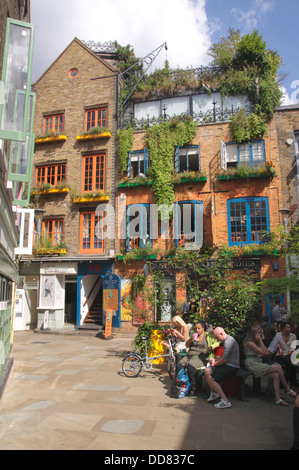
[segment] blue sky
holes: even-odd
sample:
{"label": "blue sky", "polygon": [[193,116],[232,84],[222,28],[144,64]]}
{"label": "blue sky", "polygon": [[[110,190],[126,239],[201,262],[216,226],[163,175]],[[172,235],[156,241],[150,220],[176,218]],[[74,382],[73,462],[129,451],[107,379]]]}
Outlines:
{"label": "blue sky", "polygon": [[34,82],[70,43],[74,37],[86,41],[91,40],[102,43],[111,40],[116,40],[123,45],[133,45],[137,57],[143,57],[167,41],[168,51],[162,50],[152,66],[152,70],[163,65],[167,58],[172,67],[179,66],[183,68],[207,65],[211,59],[208,55],[208,48],[222,36],[227,36],[229,26],[239,30],[243,36],[257,28],[269,48],[277,51],[285,60],[280,72],[288,74],[283,83],[286,93],[286,103],[293,103],[299,90],[299,72],[297,23],[299,18],[299,0],[150,0],[84,0],[51,0],[51,7],[45,8],[45,0],[31,0],[31,22],[35,24],[36,30],[32,81]]}

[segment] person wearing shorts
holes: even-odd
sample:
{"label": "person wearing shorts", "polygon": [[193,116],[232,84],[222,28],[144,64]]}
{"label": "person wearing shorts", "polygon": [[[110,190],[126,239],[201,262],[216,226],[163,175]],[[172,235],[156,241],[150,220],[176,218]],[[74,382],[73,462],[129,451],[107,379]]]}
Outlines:
{"label": "person wearing shorts", "polygon": [[221,398],[218,404],[213,405],[217,408],[230,408],[231,404],[224,392],[220,384],[220,383],[226,379],[234,376],[237,372],[239,368],[239,348],[238,344],[234,338],[226,333],[223,328],[217,327],[213,332],[214,337],[219,341],[223,343],[223,355],[217,359],[210,359],[210,367],[205,368],[205,377],[210,388],[210,395],[207,401],[210,402],[214,401],[219,398]]}

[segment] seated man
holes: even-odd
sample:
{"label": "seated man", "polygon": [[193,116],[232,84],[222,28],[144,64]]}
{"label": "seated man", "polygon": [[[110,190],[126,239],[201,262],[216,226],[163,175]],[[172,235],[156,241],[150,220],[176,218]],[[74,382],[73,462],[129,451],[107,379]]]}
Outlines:
{"label": "seated man", "polygon": [[219,341],[223,343],[223,356],[215,360],[214,358],[210,359],[210,365],[212,366],[205,369],[205,376],[210,389],[210,395],[207,401],[211,402],[221,397],[220,402],[213,406],[217,408],[227,408],[231,407],[231,404],[221,387],[220,382],[228,378],[234,376],[237,372],[239,367],[239,346],[235,339],[231,336],[226,334],[223,328],[217,327],[213,332],[214,337]]}

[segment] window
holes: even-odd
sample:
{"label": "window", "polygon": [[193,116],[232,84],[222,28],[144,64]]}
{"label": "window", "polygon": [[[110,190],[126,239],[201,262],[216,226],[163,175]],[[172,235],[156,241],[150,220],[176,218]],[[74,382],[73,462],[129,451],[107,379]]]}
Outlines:
{"label": "window", "polygon": [[50,115],[44,116],[43,125],[43,134],[44,136],[48,134],[55,133],[62,133],[64,129],[64,115],[62,114],[59,114],[55,115]]}
{"label": "window", "polygon": [[248,166],[254,168],[258,167],[265,164],[265,152],[264,141],[262,140],[260,141],[253,141],[250,143],[237,144],[235,143],[226,143],[220,142],[220,148],[221,168],[225,170],[231,168],[235,168],[239,166]]}
{"label": "window", "polygon": [[91,155],[83,157],[82,168],[82,173],[83,177],[82,182],[82,192],[101,191],[105,191],[105,154],[100,154],[98,155]]}
{"label": "window", "polygon": [[86,110],[85,117],[85,132],[87,132],[91,129],[95,127],[99,127],[106,128],[107,126],[107,107],[102,108]]}
{"label": "window", "polygon": [[148,244],[151,244],[150,227],[150,206],[145,204],[134,204],[127,206],[126,225],[127,230],[126,233],[126,247],[128,251],[136,247],[144,247]]}
{"label": "window", "polygon": [[189,172],[193,171],[197,172],[201,170],[200,151],[200,145],[189,145],[191,146],[180,147],[178,146],[175,152],[175,172]]}
{"label": "window", "polygon": [[265,235],[269,230],[269,219],[268,198],[239,198],[232,200],[228,200],[227,204],[228,206],[228,227],[229,245],[240,245],[254,243],[260,244],[265,241]]}
{"label": "window", "polygon": [[94,211],[90,211],[86,212],[82,212],[80,215],[80,254],[97,253],[104,253],[104,248],[103,225],[104,212]]}
{"label": "window", "polygon": [[174,224],[176,245],[189,249],[198,249],[202,246],[203,240],[203,205],[202,201],[185,201],[181,202],[177,202],[175,208],[175,213]]}
{"label": "window", "polygon": [[61,219],[54,219],[52,220],[43,220],[42,223],[42,238],[51,241],[53,245],[57,245],[62,242],[63,236],[63,220]]}
{"label": "window", "polygon": [[44,166],[40,166],[36,167],[36,185],[49,184],[55,186],[63,183],[66,179],[66,163],[59,164]]}
{"label": "window", "polygon": [[129,154],[127,177],[133,177],[131,178],[145,176],[150,163],[149,158],[149,152],[145,147],[144,149],[135,151],[130,151]]}

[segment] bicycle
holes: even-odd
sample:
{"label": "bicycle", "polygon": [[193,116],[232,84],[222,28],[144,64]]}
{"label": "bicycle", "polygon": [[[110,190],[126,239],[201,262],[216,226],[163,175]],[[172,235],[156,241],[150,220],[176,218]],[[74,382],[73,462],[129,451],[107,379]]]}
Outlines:
{"label": "bicycle", "polygon": [[174,351],[174,342],[173,335],[169,329],[166,333],[166,337],[168,341],[169,345],[169,351],[167,354],[163,354],[150,357],[148,357],[147,343],[148,337],[143,336],[142,338],[145,342],[145,356],[143,357],[137,352],[129,352],[125,358],[123,359],[122,368],[123,373],[128,377],[137,377],[140,373],[143,367],[146,371],[150,371],[152,368],[152,362],[157,359],[162,358],[168,358],[167,367],[168,373],[171,379],[174,379],[176,372],[176,359]]}

